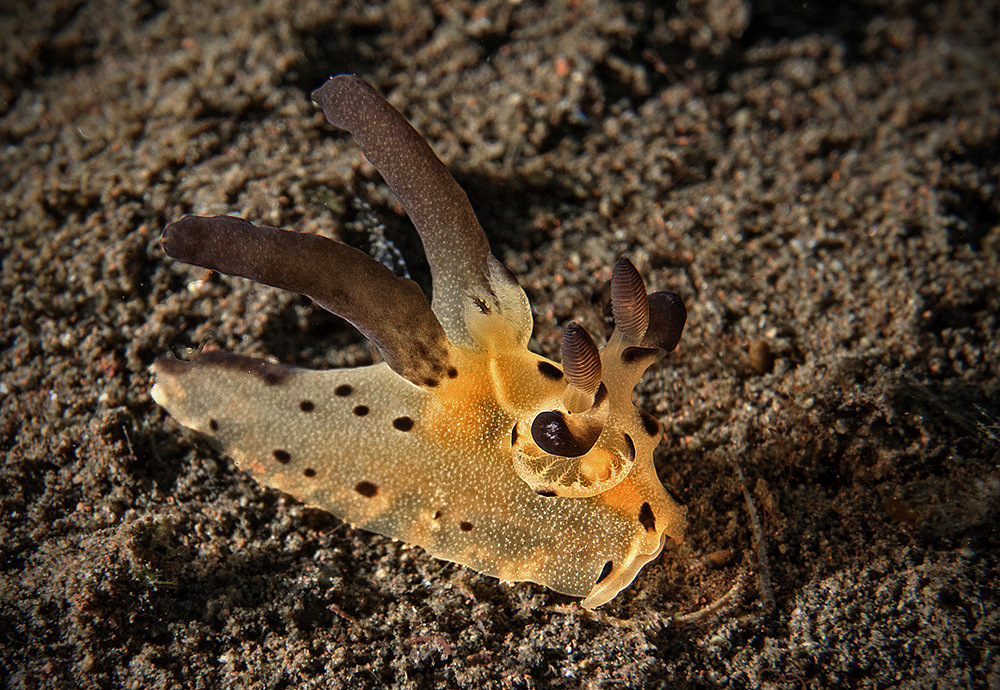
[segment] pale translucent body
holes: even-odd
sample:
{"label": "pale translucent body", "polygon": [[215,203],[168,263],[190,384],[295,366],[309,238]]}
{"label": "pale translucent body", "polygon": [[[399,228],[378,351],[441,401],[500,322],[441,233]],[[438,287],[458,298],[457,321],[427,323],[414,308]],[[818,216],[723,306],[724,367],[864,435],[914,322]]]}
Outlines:
{"label": "pale translucent body", "polygon": [[[185,426],[205,434],[259,482],[338,515],[350,524],[421,546],[433,555],[509,581],[531,580],[570,595],[585,597],[583,604],[591,608],[605,603],[631,582],[640,568],[659,553],[666,538],[681,539],[685,510],[668,496],[656,475],[651,456],[660,436],[650,437],[631,402],[614,416],[613,433],[629,434],[635,445],[635,462],[629,474],[611,490],[585,499],[540,496],[515,474],[512,463],[512,430],[517,421],[530,420],[537,412],[560,407],[566,384],[541,374],[537,363],[547,360],[521,347],[453,351],[458,376],[430,390],[410,383],[383,364],[328,371],[293,369],[278,384],[232,367],[173,362],[157,367],[153,398]],[[651,531],[637,519],[645,502],[656,519]],[[403,432],[392,424],[403,417],[414,421],[411,429]],[[275,450],[289,454],[287,464],[275,460]],[[509,330],[498,341],[513,345]],[[596,583],[609,561],[613,570]],[[368,410],[362,417],[354,411],[361,405]]]}

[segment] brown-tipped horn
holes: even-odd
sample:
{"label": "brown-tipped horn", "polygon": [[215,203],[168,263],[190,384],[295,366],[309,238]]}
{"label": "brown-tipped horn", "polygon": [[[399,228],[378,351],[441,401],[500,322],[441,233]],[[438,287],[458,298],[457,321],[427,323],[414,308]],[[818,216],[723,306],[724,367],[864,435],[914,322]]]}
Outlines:
{"label": "brown-tipped horn", "polygon": [[368,83],[355,75],[343,74],[332,77],[312,94],[313,101],[321,107],[329,122],[351,132],[364,154],[386,181],[398,199],[420,235],[432,276],[433,290],[433,310],[452,342],[470,348],[476,339],[468,331],[466,310],[473,305],[483,309],[505,311],[526,344],[531,328],[530,308],[513,275],[491,256],[488,242],[466,194],[427,143],[405,118]]}
{"label": "brown-tipped horn", "polygon": [[410,280],[395,276],[390,270],[359,250],[321,236],[255,225],[241,218],[222,216],[189,216],[167,225],[162,234],[162,245],[167,254],[180,261],[306,295],[322,307],[350,322],[375,345],[391,368],[403,377],[420,386],[435,386],[449,368],[449,344],[442,327],[417,284]]}
{"label": "brown-tipped horn", "polygon": [[613,271],[611,286],[612,311],[616,329],[628,340],[636,341],[642,338],[646,331],[649,321],[649,308],[645,285],[641,276],[631,261],[623,257],[616,264]]}
{"label": "brown-tipped horn", "polygon": [[312,93],[313,101],[321,107],[329,122],[348,131],[355,137],[364,153],[390,186],[420,234],[434,279],[441,272],[467,271],[471,275],[485,275],[489,245],[466,194],[420,134],[367,82],[353,74],[341,74],[331,78]]}
{"label": "brown-tipped horn", "polygon": [[596,392],[601,382],[602,374],[602,368],[599,350],[594,341],[586,329],[577,322],[573,321],[565,329],[562,342],[562,363],[567,382],[572,386],[590,395]]}

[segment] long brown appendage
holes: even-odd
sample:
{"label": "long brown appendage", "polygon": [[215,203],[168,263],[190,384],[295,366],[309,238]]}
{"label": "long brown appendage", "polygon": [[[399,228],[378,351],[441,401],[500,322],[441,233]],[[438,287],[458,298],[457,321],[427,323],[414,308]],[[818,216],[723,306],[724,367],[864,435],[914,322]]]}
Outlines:
{"label": "long brown appendage", "polygon": [[364,153],[393,190],[420,235],[435,281],[441,277],[476,276],[485,281],[489,245],[466,194],[427,143],[402,115],[365,81],[355,75],[342,74],[331,78],[312,94],[313,101],[322,108],[329,122],[353,134]]}
{"label": "long brown appendage", "polygon": [[186,216],[164,228],[162,243],[167,254],[180,261],[306,295],[322,307],[350,322],[377,347],[383,358],[393,370],[417,385],[434,386],[445,376],[449,366],[449,345],[443,329],[416,283],[398,276],[363,252],[321,236],[255,225],[243,219],[229,216]]}

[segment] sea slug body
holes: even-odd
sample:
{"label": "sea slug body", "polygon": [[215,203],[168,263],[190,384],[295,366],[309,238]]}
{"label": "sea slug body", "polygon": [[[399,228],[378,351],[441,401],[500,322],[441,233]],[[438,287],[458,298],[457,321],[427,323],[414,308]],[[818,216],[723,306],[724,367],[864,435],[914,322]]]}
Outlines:
{"label": "sea slug body", "polygon": [[208,351],[189,362],[161,356],[155,363],[152,397],[182,425],[205,435],[258,481],[339,516],[350,524],[421,546],[433,555],[509,581],[532,581],[583,599],[586,608],[603,605],[629,584],[669,539],[682,539],[686,511],[664,489],[654,469],[653,452],[662,435],[660,422],[632,405],[632,391],[648,366],[677,345],[687,316],[681,298],[670,292],[647,293],[641,276],[626,258],[615,264],[611,288],[615,330],[602,348],[581,325],[572,322],[564,332],[562,366],[526,349],[533,324],[529,302],[515,278],[493,255],[466,195],[420,135],[365,80],[339,74],[312,94],[330,122],[349,131],[398,197],[421,237],[432,273],[433,297],[430,305],[415,282],[397,276],[363,252],[324,237],[256,225],[236,217],[186,216],[166,227],[161,241],[167,254],[181,261],[303,294],[351,323],[377,347],[383,361],[370,366],[326,371],[299,369],[231,353]]}

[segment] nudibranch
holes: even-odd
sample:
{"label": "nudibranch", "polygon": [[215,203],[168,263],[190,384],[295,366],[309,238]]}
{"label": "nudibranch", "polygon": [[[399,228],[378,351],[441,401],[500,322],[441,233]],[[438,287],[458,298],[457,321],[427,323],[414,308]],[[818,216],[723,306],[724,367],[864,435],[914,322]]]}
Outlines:
{"label": "nudibranch", "polygon": [[259,482],[331,512],[352,525],[421,546],[432,555],[508,581],[531,581],[582,599],[588,609],[609,602],[662,550],[667,539],[682,540],[686,509],[665,492],[654,467],[653,452],[663,433],[659,421],[632,405],[632,390],[650,364],[677,345],[687,316],[682,300],[672,292],[648,292],[636,268],[624,257],[614,267],[610,288],[615,329],[603,348],[575,321],[564,330],[561,366],[526,349],[533,324],[530,305],[515,277],[494,256],[466,195],[418,132],[367,83],[354,75],[338,75],[311,94],[331,124],[349,131],[400,201],[422,239],[432,275],[431,304],[412,280],[401,278],[363,252],[325,237],[257,225],[233,216],[186,216],[164,228],[161,242],[166,253],[179,261],[303,294],[356,327],[378,349],[382,362],[357,368],[314,371],[221,351],[207,351],[189,362],[163,356],[154,363],[152,397],[182,425],[203,434]]}

